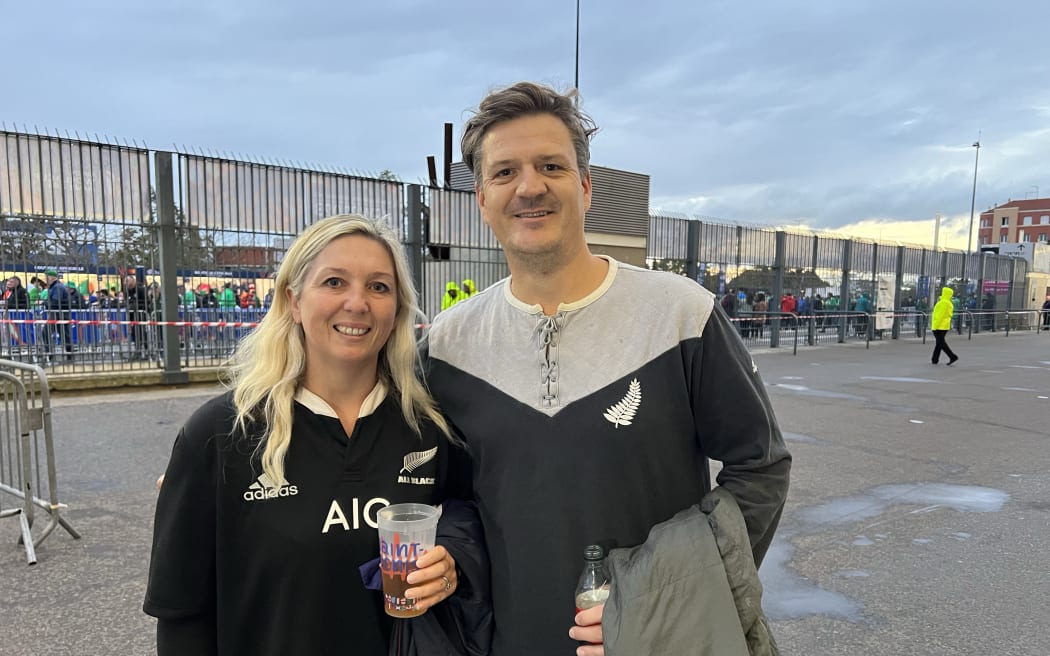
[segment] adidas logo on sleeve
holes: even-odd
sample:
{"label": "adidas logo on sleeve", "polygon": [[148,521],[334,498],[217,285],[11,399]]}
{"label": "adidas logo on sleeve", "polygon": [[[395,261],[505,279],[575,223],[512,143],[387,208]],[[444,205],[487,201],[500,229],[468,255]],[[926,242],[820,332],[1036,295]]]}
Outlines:
{"label": "adidas logo on sleeve", "polygon": [[247,501],[263,500],[272,498],[293,496],[298,494],[298,490],[297,486],[289,484],[286,480],[282,481],[280,486],[275,485],[271,479],[263,472],[249,487],[247,491],[243,493],[243,498]]}

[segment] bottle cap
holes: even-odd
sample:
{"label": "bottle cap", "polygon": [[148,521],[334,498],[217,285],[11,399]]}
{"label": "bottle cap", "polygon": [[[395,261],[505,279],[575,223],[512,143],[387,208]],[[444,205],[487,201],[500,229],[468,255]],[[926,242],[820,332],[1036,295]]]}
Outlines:
{"label": "bottle cap", "polygon": [[605,557],[605,549],[600,545],[590,545],[585,548],[584,556],[586,561],[602,561]]}

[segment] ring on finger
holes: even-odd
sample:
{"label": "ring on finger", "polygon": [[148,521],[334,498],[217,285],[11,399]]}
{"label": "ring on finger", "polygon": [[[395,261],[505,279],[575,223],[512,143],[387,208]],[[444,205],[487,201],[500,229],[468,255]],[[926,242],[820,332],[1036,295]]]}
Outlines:
{"label": "ring on finger", "polygon": [[441,578],[444,582],[444,586],[445,591],[450,591],[452,587],[452,584],[450,579],[446,576],[442,575]]}

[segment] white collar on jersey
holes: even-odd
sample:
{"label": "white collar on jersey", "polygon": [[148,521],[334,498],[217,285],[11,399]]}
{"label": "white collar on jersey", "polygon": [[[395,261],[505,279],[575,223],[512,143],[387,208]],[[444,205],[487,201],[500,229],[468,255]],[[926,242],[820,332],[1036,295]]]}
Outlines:
{"label": "white collar on jersey", "polygon": [[[609,256],[600,253],[597,257],[608,261],[608,269],[605,277],[599,286],[583,298],[570,303],[560,303],[555,314],[576,310],[588,306],[606,293],[615,279],[619,264],[616,260]],[[542,306],[528,304],[515,297],[511,291],[511,277],[507,277],[504,287],[504,297],[511,306],[530,314],[543,314]]]}
{"label": "white collar on jersey", "polygon": [[[296,392],[295,400],[315,414],[334,418],[338,418],[337,414],[325,400],[301,385]],[[358,417],[364,417],[373,414],[380,404],[384,401],[387,394],[387,389],[384,383],[380,380],[361,404]]]}

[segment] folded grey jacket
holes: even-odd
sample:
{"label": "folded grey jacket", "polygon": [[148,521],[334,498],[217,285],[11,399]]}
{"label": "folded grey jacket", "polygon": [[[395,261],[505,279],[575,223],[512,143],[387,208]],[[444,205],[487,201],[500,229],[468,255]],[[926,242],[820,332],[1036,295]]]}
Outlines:
{"label": "folded grey jacket", "polygon": [[722,488],[715,488],[698,503],[651,529],[646,542],[636,547],[611,550],[607,560],[613,583],[603,614],[603,634],[606,656],[688,655],[694,656],[776,656],[779,652],[761,607],[762,588],[755,565],[744,519],[734,498]]}

